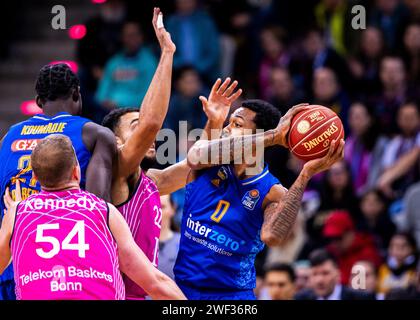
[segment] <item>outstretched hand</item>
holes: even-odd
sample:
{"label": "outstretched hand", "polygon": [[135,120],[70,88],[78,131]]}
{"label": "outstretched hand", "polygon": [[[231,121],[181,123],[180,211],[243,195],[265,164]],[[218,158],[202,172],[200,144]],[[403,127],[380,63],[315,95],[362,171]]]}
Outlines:
{"label": "outstretched hand", "polygon": [[231,106],[233,102],[239,98],[242,93],[242,89],[235,90],[238,84],[236,80],[231,84],[231,80],[228,76],[222,84],[221,78],[217,79],[213,86],[208,98],[201,96],[198,98],[202,101],[203,109],[209,121],[213,121],[222,124],[225,120],[229,112]]}
{"label": "outstretched hand", "polygon": [[[171,38],[170,33],[166,31],[165,27],[163,25],[163,14],[160,9],[155,7],[154,10],[152,22],[155,32],[157,38],[159,42],[162,52],[166,52],[173,53],[176,51],[176,47]],[[158,20],[162,21],[162,24],[158,23]],[[161,18],[158,17],[161,16]]]}

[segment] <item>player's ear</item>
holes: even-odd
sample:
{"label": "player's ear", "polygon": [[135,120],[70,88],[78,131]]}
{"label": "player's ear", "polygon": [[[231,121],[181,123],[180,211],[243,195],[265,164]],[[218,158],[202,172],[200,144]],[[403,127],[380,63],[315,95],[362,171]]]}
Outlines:
{"label": "player's ear", "polygon": [[117,136],[116,135],[117,146],[120,146],[124,144],[121,138]]}
{"label": "player's ear", "polygon": [[74,102],[78,102],[80,98],[80,94],[79,87],[75,89],[74,88],[72,95],[72,99]]}
{"label": "player's ear", "polygon": [[77,180],[80,184],[81,178],[81,172],[80,167],[78,164],[73,167],[72,178],[73,180]]}
{"label": "player's ear", "polygon": [[39,95],[36,95],[35,100],[38,107],[42,108],[43,106],[43,102],[41,98],[40,99]]}

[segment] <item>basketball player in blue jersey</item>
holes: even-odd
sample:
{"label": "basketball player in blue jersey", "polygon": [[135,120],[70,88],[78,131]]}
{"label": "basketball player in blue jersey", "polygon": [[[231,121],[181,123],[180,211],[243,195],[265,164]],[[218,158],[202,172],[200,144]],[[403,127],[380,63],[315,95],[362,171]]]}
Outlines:
{"label": "basketball player in blue jersey", "polygon": [[[78,78],[66,64],[45,65],[39,72],[36,84],[36,102],[43,110],[43,114],[37,115],[27,120],[12,126],[2,140],[0,147],[0,219],[4,212],[5,206],[3,199],[4,192],[11,192],[14,199],[16,185],[16,181],[20,181],[22,200],[26,199],[29,195],[39,192],[40,188],[39,182],[32,178],[32,170],[29,162],[32,150],[36,147],[38,141],[51,134],[60,133],[69,137],[76,152],[81,169],[81,187],[108,201],[111,200],[110,193],[113,160],[116,153],[116,145],[113,133],[108,129],[94,123],[87,119],[77,116],[81,112],[82,104]],[[0,278],[0,299],[14,299],[14,291],[13,270],[10,265]]]}
{"label": "basketball player in blue jersey", "polygon": [[[286,137],[289,130],[292,116],[305,109],[306,105],[293,106],[285,116],[280,119],[279,111],[270,104],[260,100],[245,100],[240,107],[232,114],[228,125],[222,129],[223,121],[228,112],[228,107],[220,117],[219,127],[222,132],[222,139],[212,140],[200,140],[190,149],[187,160],[192,169],[186,189],[185,202],[181,227],[181,238],[180,247],[174,270],[176,281],[188,299],[207,300],[217,299],[242,300],[255,299],[253,292],[256,282],[254,264],[256,255],[263,249],[264,245],[273,246],[278,245],[286,238],[296,219],[305,187],[312,176],[328,168],[334,163],[343,158],[344,141],[332,141],[328,154],[325,157],[307,162],[296,180],[289,190],[283,187],[275,177],[271,175],[263,160],[263,153],[259,157],[256,152],[258,143],[265,147],[276,145],[288,147]],[[245,128],[253,131],[263,129],[264,133],[245,135]],[[235,152],[234,146],[242,146],[240,152]],[[247,170],[253,167],[258,173]],[[210,103],[203,98],[202,103]],[[251,163],[250,158],[256,159]]]}

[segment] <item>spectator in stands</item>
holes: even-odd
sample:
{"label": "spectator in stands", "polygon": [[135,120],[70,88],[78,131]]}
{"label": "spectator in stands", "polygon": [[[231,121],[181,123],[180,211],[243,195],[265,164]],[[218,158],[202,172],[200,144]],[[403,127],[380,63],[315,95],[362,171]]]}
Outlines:
{"label": "spectator in stands", "polygon": [[81,92],[83,100],[83,115],[99,123],[102,123],[102,119],[109,111],[102,107],[95,99],[95,93],[100,79],[102,78],[105,64],[109,59],[121,49],[121,32],[127,13],[125,1],[119,0],[109,0],[99,6],[99,14],[93,17],[86,22],[86,35],[77,42],[76,56],[80,66],[79,73]]}
{"label": "spectator in stands", "polygon": [[279,67],[275,67],[271,69],[270,80],[268,88],[268,99],[274,106],[278,108],[283,115],[287,112],[289,108],[300,103],[304,102],[304,97],[302,92],[296,88],[289,72],[286,68]]}
{"label": "spectator in stands", "polygon": [[109,110],[119,107],[135,107],[140,105],[151,81],[157,66],[157,61],[150,50],[143,43],[143,39],[139,24],[134,22],[128,22],[124,24],[122,31],[122,39],[124,50],[111,58],[106,64],[103,76],[99,84],[96,96],[99,103]]}
{"label": "spectator in stands", "polygon": [[306,222],[307,241],[298,258],[306,259],[313,250],[328,244],[323,234],[323,230],[325,222],[330,214],[334,211],[339,210],[346,210],[356,219],[358,215],[358,201],[354,191],[350,172],[350,168],[344,160],[334,164],[325,174],[322,179],[321,184],[318,189],[319,206],[314,215],[309,218]]}
{"label": "spectator in stands", "polygon": [[278,27],[273,26],[267,27],[262,30],[260,35],[261,47],[263,52],[263,56],[259,68],[259,86],[262,99],[268,99],[270,92],[270,77],[274,67],[278,67],[287,68],[290,61],[290,57],[286,47],[286,35],[284,30]]}
{"label": "spectator in stands", "polygon": [[370,18],[370,24],[381,29],[385,37],[385,41],[387,48],[392,50],[401,46],[401,41],[406,24],[408,20],[408,13],[407,9],[400,0],[376,0]]}
{"label": "spectator in stands", "polygon": [[388,293],[385,298],[387,300],[420,300],[420,263],[417,268],[417,274],[416,278],[417,278],[415,282],[407,287],[408,288],[403,288],[391,289]]}
{"label": "spectator in stands", "polygon": [[420,209],[419,211],[420,205],[420,182],[412,185],[407,191],[404,197],[404,211],[405,219],[404,230],[411,233],[416,239],[416,244],[419,249],[420,245]]}
{"label": "spectator in stands", "polygon": [[386,262],[380,267],[379,271],[378,288],[379,292],[386,294],[392,289],[396,289],[398,288],[403,289],[408,287],[416,281],[416,268],[418,256],[417,255],[417,248],[415,240],[409,233],[397,233],[392,237],[388,251],[388,256]]}
{"label": "spectator in stands", "polygon": [[265,277],[264,281],[265,285],[268,289],[269,297],[270,295],[271,300],[292,300],[296,293],[296,276],[294,271],[292,267],[288,264],[275,264],[268,267],[265,273]]}
{"label": "spectator in stands", "polygon": [[[362,195],[360,202],[361,219],[358,222],[358,229],[373,235],[376,241],[376,246],[384,253],[388,247],[390,240],[396,231],[396,227],[390,218],[388,211],[388,203],[389,201],[382,192],[376,189],[371,189]],[[386,254],[380,254],[384,256]]]}
{"label": "spectator in stands", "polygon": [[409,151],[403,155],[398,158],[392,167],[388,168],[378,179],[376,183],[378,187],[382,191],[387,194],[392,194],[392,190],[391,186],[395,183],[394,182],[403,177],[408,173],[412,171],[419,173],[420,171],[420,164],[419,160],[420,152],[420,139],[416,139],[416,143],[414,147]]}
{"label": "spectator in stands", "polygon": [[393,134],[397,132],[397,125],[395,120],[397,117],[397,110],[401,104],[410,99],[415,98],[416,94],[410,89],[406,81],[406,69],[403,60],[397,56],[391,56],[387,55],[381,61],[379,74],[382,86],[382,89],[380,94],[372,98],[370,103],[375,109],[375,115],[383,133],[389,134]]}
{"label": "spectator in stands", "polygon": [[175,204],[172,199],[170,195],[160,196],[162,213],[161,228],[161,232],[159,242],[159,262],[158,266],[159,270],[160,270],[171,278],[174,279],[173,269],[176,259],[178,253],[180,238],[180,233],[176,229],[173,224],[173,220],[175,213]]}
{"label": "spectator in stands", "polygon": [[345,132],[349,131],[348,130],[347,120],[348,118],[348,111],[350,104],[347,94],[343,91],[336,76],[336,75],[332,69],[323,67],[317,69],[314,71],[313,86],[313,93],[314,103],[326,106],[332,109],[336,113],[338,114],[342,121],[344,126]]}
{"label": "spectator in stands", "polygon": [[337,262],[333,256],[323,249],[319,249],[312,252],[310,256],[311,272],[310,279],[311,289],[307,289],[297,293],[295,297],[296,300],[374,300],[375,298],[373,294],[357,291],[340,284],[340,271]]}
{"label": "spectator in stands", "polygon": [[407,8],[409,12],[411,22],[412,21],[419,21],[420,19],[420,1],[418,0],[403,0],[404,4]]}
{"label": "spectator in stands", "polygon": [[297,260],[293,265],[296,277],[295,286],[296,284],[296,292],[298,292],[305,289],[309,289],[310,283],[309,285],[310,273],[311,273],[310,264],[308,260]]}
{"label": "spectator in stands", "polygon": [[363,260],[355,263],[352,268],[351,274],[350,285],[349,285],[352,289],[367,293],[376,295],[376,300],[384,300],[384,294],[377,294],[378,278],[378,270],[372,262],[367,260]]}
{"label": "spectator in stands", "polygon": [[404,34],[404,48],[403,55],[406,65],[410,66],[408,70],[408,78],[411,83],[414,83],[418,86],[420,83],[420,23],[411,23],[407,28]]}
{"label": "spectator in stands", "polygon": [[268,289],[265,284],[264,280],[265,276],[265,272],[263,267],[259,264],[257,263],[255,264],[256,272],[256,286],[254,289],[254,293],[258,301],[259,300],[269,300],[271,299],[268,292]]}
{"label": "spectator in stands", "polygon": [[354,57],[348,60],[352,73],[356,81],[354,84],[358,89],[358,95],[372,95],[380,90],[379,71],[379,66],[384,50],[383,36],[380,29],[371,26],[362,31],[358,49]]}
{"label": "spectator in stands", "polygon": [[344,88],[350,88],[353,83],[350,70],[345,60],[333,49],[326,43],[321,30],[317,29],[311,29],[307,31],[301,44],[302,48],[295,51],[290,62],[290,69],[295,80],[300,84],[300,88],[307,92],[311,90],[313,72],[318,68],[325,67],[334,70],[334,71]]}
{"label": "spectator in stands", "polygon": [[382,152],[373,149],[384,148],[385,141],[381,141],[377,143],[379,134],[375,119],[371,110],[363,102],[354,102],[350,107],[348,120],[350,131],[347,133],[345,149],[345,159],[351,169],[351,173],[354,189],[357,194],[361,194],[368,188],[373,185],[372,178],[380,176],[379,175]]}
{"label": "spectator in stands", "polygon": [[350,279],[351,269],[355,262],[362,260],[368,260],[373,262],[378,268],[382,260],[379,251],[375,244],[374,238],[369,234],[360,232],[356,230],[354,223],[349,213],[345,211],[335,211],[327,219],[324,226],[323,233],[330,243],[327,247],[327,250],[336,257],[341,275],[341,283],[347,285]]}
{"label": "spectator in stands", "polygon": [[177,47],[177,51],[174,58],[174,68],[176,69],[186,65],[192,65],[208,83],[212,83],[219,75],[220,44],[218,31],[212,18],[204,11],[198,8],[197,0],[176,0],[176,11],[173,15],[169,17],[166,24],[168,32],[170,32],[173,40]]}
{"label": "spectator in stands", "polygon": [[306,236],[304,228],[305,227],[305,223],[304,219],[302,215],[298,215],[295,223],[293,228],[290,232],[287,238],[281,245],[273,247],[268,247],[265,259],[265,266],[268,266],[280,263],[293,263],[296,259],[301,250],[304,245],[306,240]]}
{"label": "spectator in stands", "polygon": [[[393,138],[388,145],[384,153],[382,163],[382,171],[385,172],[393,167],[402,156],[408,153],[416,147],[420,140],[420,136],[419,132],[420,126],[420,113],[418,105],[414,102],[409,102],[401,105],[397,113],[397,121],[400,134]],[[418,178],[418,170],[415,168],[411,168],[404,176],[391,186],[392,190],[384,190],[388,196],[396,198],[401,198],[409,185],[415,182]]]}
{"label": "spectator in stands", "polygon": [[317,21],[319,27],[325,30],[326,37],[326,42],[330,44],[339,54],[344,56],[348,53],[349,45],[349,37],[351,22],[351,16],[348,3],[344,0],[321,0],[315,8],[315,14]]}
{"label": "spectator in stands", "polygon": [[179,121],[187,121],[188,130],[204,127],[206,120],[205,114],[203,112],[201,103],[198,97],[207,93],[201,80],[199,73],[191,66],[184,66],[174,73],[175,80],[174,89],[170,100],[170,104],[167,116],[165,120],[165,126],[173,130],[179,135]]}

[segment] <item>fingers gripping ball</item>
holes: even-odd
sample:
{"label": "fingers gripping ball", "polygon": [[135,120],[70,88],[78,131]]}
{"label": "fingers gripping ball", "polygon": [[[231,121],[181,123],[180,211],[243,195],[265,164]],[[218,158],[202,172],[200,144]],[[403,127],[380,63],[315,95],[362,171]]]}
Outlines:
{"label": "fingers gripping ball", "polygon": [[330,109],[326,107],[318,105],[311,105],[305,110],[296,114],[292,120],[288,136],[288,142],[290,150],[295,156],[302,160],[306,161],[322,157],[326,155],[328,151],[331,142],[336,139],[340,140],[340,139],[344,138],[344,129],[341,121],[337,114]]}

